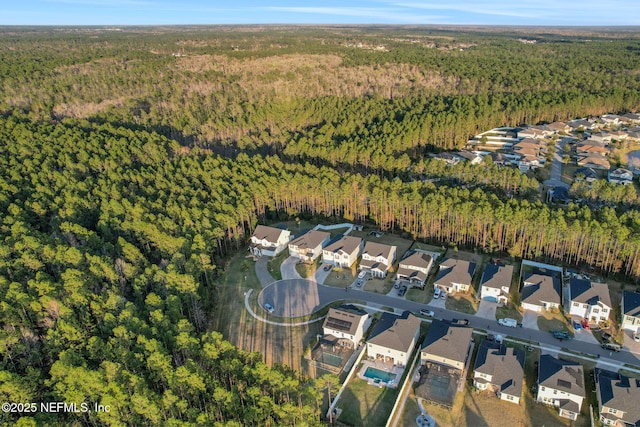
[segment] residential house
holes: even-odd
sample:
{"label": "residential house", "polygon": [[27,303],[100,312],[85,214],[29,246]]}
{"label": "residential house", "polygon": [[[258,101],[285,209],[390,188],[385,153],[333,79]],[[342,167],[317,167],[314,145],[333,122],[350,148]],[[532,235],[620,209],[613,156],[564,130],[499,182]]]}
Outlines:
{"label": "residential house", "polygon": [[587,167],[582,167],[575,170],[574,179],[576,182],[585,181],[590,184],[599,178],[597,173],[594,169]]}
{"label": "residential house", "polygon": [[555,308],[559,308],[561,301],[561,286],[559,278],[536,269],[533,273],[529,273],[525,276],[521,296],[521,305],[523,309],[538,312]]}
{"label": "residential house", "polygon": [[362,339],[364,334],[371,324],[371,316],[365,311],[353,305],[348,304],[339,306],[334,308],[330,308],[323,324],[323,332],[325,337],[329,336],[337,338],[335,339],[347,341],[344,345],[352,348],[356,348]]}
{"label": "residential house", "polygon": [[575,151],[577,156],[592,155],[599,155],[605,157],[609,155],[610,151],[606,146],[599,142],[590,139],[588,140],[584,140],[580,142],[575,145]]}
{"label": "residential house", "polygon": [[477,165],[482,163],[483,162],[483,158],[472,152],[463,150],[456,153],[454,154],[458,156],[463,160],[469,162],[473,165]]}
{"label": "residential house", "polygon": [[419,251],[413,251],[400,261],[398,270],[396,274],[396,280],[408,281],[411,285],[423,288],[425,285],[430,271],[433,264],[433,257],[429,254]]}
{"label": "residential house", "polygon": [[249,249],[253,255],[257,257],[264,256],[274,257],[286,248],[290,238],[290,231],[283,229],[261,225],[258,225],[255,230],[251,238]]}
{"label": "residential house", "polygon": [[589,154],[583,155],[578,156],[576,162],[578,166],[588,167],[594,169],[599,169],[606,170],[610,168],[610,164],[608,160],[602,156],[598,154]]}
{"label": "residential house", "polygon": [[487,390],[495,392],[499,399],[519,404],[523,386],[525,355],[524,351],[510,347],[506,347],[504,344],[483,340],[478,351],[474,367],[474,387],[479,390]]}
{"label": "residential house", "polygon": [[569,203],[570,199],[569,193],[567,188],[563,186],[557,186],[548,190],[549,201],[557,203]]}
{"label": "residential house", "polygon": [[569,312],[570,316],[576,316],[586,319],[591,323],[597,323],[607,321],[611,313],[612,306],[608,286],[602,283],[594,283],[587,279],[574,277],[569,280],[569,297],[571,306]]}
{"label": "residential house", "polygon": [[591,133],[588,140],[586,141],[589,141],[606,145],[610,144],[612,140],[612,136],[610,132],[606,131],[603,131],[599,132]]}
{"label": "residential house", "polygon": [[388,271],[395,261],[396,257],[397,247],[370,241],[366,243],[362,252],[362,256],[359,267],[362,270],[366,270],[370,272],[372,276],[381,278],[386,276]]}
{"label": "residential house", "polygon": [[514,268],[512,265],[489,264],[486,267],[481,280],[480,286],[481,290],[480,294],[480,298],[486,300],[506,304],[509,298],[509,291],[512,279]]}
{"label": "residential house", "polygon": [[613,114],[605,114],[600,117],[600,118],[604,123],[609,124],[617,124],[621,123],[621,118],[623,117]]}
{"label": "residential house", "polygon": [[425,338],[421,351],[421,364],[425,364],[428,362],[435,363],[463,371],[471,354],[472,347],[472,335],[473,329],[467,327],[455,325],[442,321],[434,320]]}
{"label": "residential house", "polygon": [[633,179],[633,174],[630,170],[622,168],[617,168],[613,170],[609,170],[608,175],[608,181],[611,183],[626,185],[631,184]]}
{"label": "residential house", "polygon": [[385,311],[380,318],[375,324],[371,333],[367,341],[367,353],[369,357],[382,362],[401,366],[405,366],[409,363],[410,356],[419,337],[421,321],[415,316],[406,310],[399,316]]}
{"label": "residential house", "polygon": [[433,158],[438,159],[443,161],[448,165],[454,165],[460,162],[462,158],[449,152],[443,152],[438,154],[433,155]]}
{"label": "residential house", "polygon": [[579,363],[562,359],[557,359],[550,355],[546,354],[540,356],[538,368],[538,386],[537,401],[554,406],[559,408],[559,415],[572,420],[576,420],[579,413],[586,395],[585,390],[585,385],[583,368]]}
{"label": "residential house", "polygon": [[640,123],[640,114],[638,113],[628,113],[621,116],[625,117],[630,123],[638,124],[636,123]]}
{"label": "residential house", "polygon": [[360,254],[363,245],[363,241],[360,237],[346,236],[338,236],[336,240],[330,243],[325,247],[323,249],[323,262],[339,267],[348,268],[356,261]]}
{"label": "residential house", "polygon": [[568,122],[568,124],[574,131],[581,130],[590,130],[594,129],[598,126],[595,122],[584,119],[579,119]]}
{"label": "residential house", "polygon": [[330,240],[330,233],[316,230],[311,230],[299,237],[290,241],[288,246],[290,256],[306,261],[312,261],[322,255],[322,249]]}
{"label": "residential house", "polygon": [[571,128],[570,126],[563,122],[556,121],[547,125],[547,128],[557,133],[558,132],[568,132],[572,129]]}
{"label": "residential house", "polygon": [[473,276],[475,272],[476,264],[463,260],[450,258],[445,260],[440,264],[438,274],[434,282],[434,288],[438,287],[449,293],[454,293],[459,291],[464,292],[468,292],[470,288]]}
{"label": "residential house", "polygon": [[610,133],[611,137],[611,141],[621,141],[627,139],[629,135],[627,132],[619,130],[615,130],[617,131],[611,131]]}
{"label": "residential house", "polygon": [[628,377],[624,375],[595,367],[594,373],[596,388],[596,394],[599,410],[599,419],[602,424],[608,426],[640,426],[640,380]]}
{"label": "residential house", "polygon": [[623,291],[622,302],[621,300],[622,316],[622,328],[636,332],[640,332],[640,293],[637,292]]}
{"label": "residential house", "polygon": [[527,138],[542,139],[548,136],[551,136],[554,132],[550,130],[540,126],[533,126],[519,131],[518,130],[517,134],[519,138]]}
{"label": "residential house", "polygon": [[506,156],[502,153],[494,152],[492,152],[488,154],[492,158],[492,163],[496,165],[501,166],[509,162]]}

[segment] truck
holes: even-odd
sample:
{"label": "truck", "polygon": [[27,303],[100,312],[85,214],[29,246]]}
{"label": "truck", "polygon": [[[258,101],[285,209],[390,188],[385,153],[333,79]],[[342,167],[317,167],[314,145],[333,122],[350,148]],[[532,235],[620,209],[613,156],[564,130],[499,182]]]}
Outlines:
{"label": "truck", "polygon": [[498,322],[500,325],[508,327],[515,328],[517,327],[517,321],[516,319],[508,318],[501,318],[503,319],[499,319]]}
{"label": "truck", "polygon": [[620,345],[613,343],[604,343],[600,345],[603,349],[617,352],[621,350],[622,347]]}

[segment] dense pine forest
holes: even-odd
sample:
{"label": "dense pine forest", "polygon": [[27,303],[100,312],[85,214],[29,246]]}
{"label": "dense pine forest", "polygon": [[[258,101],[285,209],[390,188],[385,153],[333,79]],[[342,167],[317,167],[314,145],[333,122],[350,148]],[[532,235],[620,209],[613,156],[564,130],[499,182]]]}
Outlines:
{"label": "dense pine forest", "polygon": [[[365,222],[430,242],[594,268],[635,281],[640,275],[640,213],[636,201],[595,210],[585,206],[553,207],[539,200],[538,181],[507,167],[458,165],[453,168],[425,157],[425,153],[462,146],[472,134],[495,126],[537,122],[640,109],[640,36],[634,33],[546,31],[541,34],[419,27],[366,28],[223,27],[219,28],[39,29],[0,29],[0,281],[1,325],[0,392],[4,402],[91,401],[117,408],[109,413],[0,415],[5,425],[183,425],[320,425],[325,379],[309,379],[285,366],[266,366],[261,357],[235,348],[211,327],[211,313],[225,309],[216,302],[216,282],[225,259],[246,247],[247,236],[257,224],[277,217],[298,216]],[[434,182],[412,180],[414,173],[444,179]]]}

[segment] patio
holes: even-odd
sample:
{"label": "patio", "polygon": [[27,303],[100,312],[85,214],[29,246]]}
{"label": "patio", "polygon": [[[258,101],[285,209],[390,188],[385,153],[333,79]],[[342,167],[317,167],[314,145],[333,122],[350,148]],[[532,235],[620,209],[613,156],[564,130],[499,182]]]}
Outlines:
{"label": "patio", "polygon": [[375,360],[364,360],[359,369],[357,374],[358,378],[367,381],[368,384],[380,387],[384,386],[392,388],[396,388],[405,368]]}

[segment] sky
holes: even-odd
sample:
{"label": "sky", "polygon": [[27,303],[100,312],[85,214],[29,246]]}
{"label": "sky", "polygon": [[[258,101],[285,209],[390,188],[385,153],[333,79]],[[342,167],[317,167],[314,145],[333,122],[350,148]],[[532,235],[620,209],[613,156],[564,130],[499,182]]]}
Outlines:
{"label": "sky", "polygon": [[294,1],[290,0],[162,0],[1,0],[0,5],[0,25],[139,25],[272,24],[376,24],[501,25],[598,26],[625,26],[640,25],[640,0],[394,0],[305,0]]}

